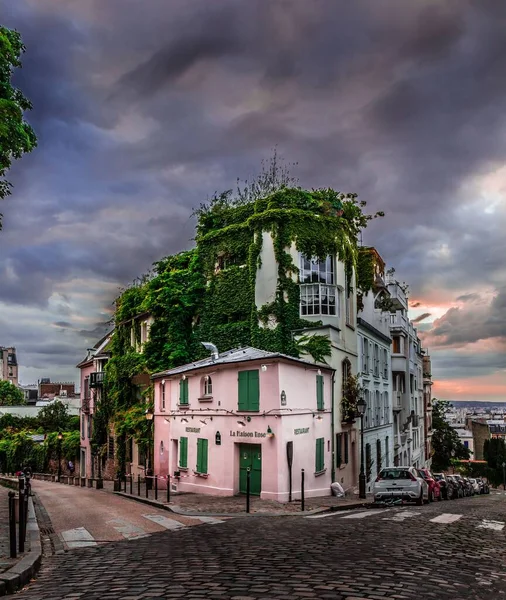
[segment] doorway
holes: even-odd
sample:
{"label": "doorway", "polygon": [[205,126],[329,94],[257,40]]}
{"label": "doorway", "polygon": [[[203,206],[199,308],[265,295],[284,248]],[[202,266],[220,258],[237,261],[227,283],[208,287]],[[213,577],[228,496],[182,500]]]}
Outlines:
{"label": "doorway", "polygon": [[239,448],[240,456],[240,470],[239,493],[246,493],[247,489],[247,468],[249,467],[251,471],[250,486],[250,491],[251,495],[259,496],[261,491],[261,445],[253,444],[240,444]]}

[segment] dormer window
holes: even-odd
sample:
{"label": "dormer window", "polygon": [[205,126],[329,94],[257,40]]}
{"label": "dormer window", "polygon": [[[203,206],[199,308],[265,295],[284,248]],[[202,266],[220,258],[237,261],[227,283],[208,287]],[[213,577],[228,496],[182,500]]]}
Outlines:
{"label": "dormer window", "polygon": [[212,396],[213,391],[212,390],[212,379],[210,376],[206,375],[204,378],[204,396]]}

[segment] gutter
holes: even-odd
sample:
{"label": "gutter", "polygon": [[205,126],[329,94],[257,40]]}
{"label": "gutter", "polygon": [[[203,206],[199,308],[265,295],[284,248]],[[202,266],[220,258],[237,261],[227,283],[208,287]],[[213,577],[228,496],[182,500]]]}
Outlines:
{"label": "gutter", "polygon": [[335,482],[335,446],[334,423],[334,416],[335,410],[334,406],[335,394],[335,369],[332,374],[332,387],[331,400],[331,483]]}

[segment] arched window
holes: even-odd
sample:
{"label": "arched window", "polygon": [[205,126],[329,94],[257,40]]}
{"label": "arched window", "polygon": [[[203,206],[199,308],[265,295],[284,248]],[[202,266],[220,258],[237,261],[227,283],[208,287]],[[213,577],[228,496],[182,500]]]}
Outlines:
{"label": "arched window", "polygon": [[352,373],[351,362],[347,359],[346,359],[342,361],[342,384],[343,394],[348,380]]}
{"label": "arched window", "polygon": [[207,374],[204,378],[204,386],[203,393],[204,391],[204,396],[212,396],[212,378],[208,375]]}

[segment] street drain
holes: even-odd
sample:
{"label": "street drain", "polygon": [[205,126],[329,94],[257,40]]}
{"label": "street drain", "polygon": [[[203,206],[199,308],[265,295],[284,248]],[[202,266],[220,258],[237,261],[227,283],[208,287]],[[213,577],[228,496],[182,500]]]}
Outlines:
{"label": "street drain", "polygon": [[55,533],[53,528],[51,527],[41,527],[40,529],[40,533],[45,536],[47,536]]}

